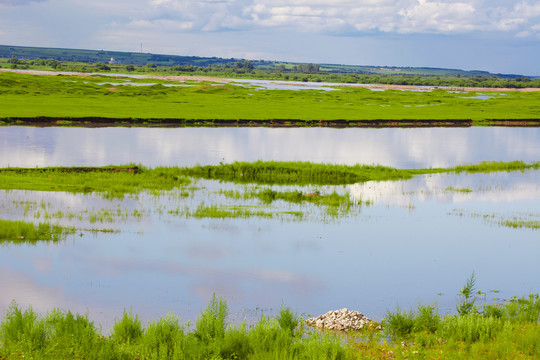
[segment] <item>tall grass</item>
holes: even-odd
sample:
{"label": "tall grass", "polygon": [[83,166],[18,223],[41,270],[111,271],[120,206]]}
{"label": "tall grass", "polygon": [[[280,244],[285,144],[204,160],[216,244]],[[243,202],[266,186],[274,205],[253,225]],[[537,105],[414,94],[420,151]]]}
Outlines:
{"label": "tall grass", "polygon": [[168,315],[148,324],[146,328],[142,327],[139,318],[130,311],[124,311],[123,316],[115,322],[110,336],[103,336],[86,315],[74,315],[70,312],[55,310],[43,317],[36,313],[30,308],[24,311],[14,302],[9,307],[0,326],[0,359],[9,358],[66,359],[68,358],[93,359],[270,359],[344,359],[346,351],[344,344],[333,335],[314,332],[293,332],[300,320],[286,307],[282,307],[278,318],[270,318],[263,316],[254,326],[249,326],[244,322],[237,326],[227,324],[228,307],[225,300],[214,296],[197,320],[193,331],[186,330],[179,322],[179,318],[173,315]]}
{"label": "tall grass", "polygon": [[[516,298],[499,306],[502,310],[502,316],[492,316],[489,311],[462,315],[441,316],[435,306],[419,305],[417,311],[389,311],[383,323],[385,329],[381,334],[360,332],[346,335],[310,330],[302,326],[301,319],[283,304],[277,317],[273,318],[262,315],[255,324],[248,326],[245,321],[236,326],[227,323],[228,307],[225,300],[214,296],[196,321],[193,330],[180,324],[179,318],[172,314],[151,322],[144,329],[138,316],[125,310],[113,327],[111,335],[103,336],[88,316],[55,309],[43,317],[30,308],[23,310],[13,301],[6,311],[0,325],[0,359],[19,359],[23,358],[52,359],[233,359],[394,359],[528,359],[540,357],[540,326],[537,321],[540,310],[538,295]],[[385,341],[387,335],[391,336],[391,341]]]}
{"label": "tall grass", "polygon": [[111,336],[113,339],[121,343],[130,343],[139,341],[143,334],[143,330],[141,325],[141,321],[137,315],[133,315],[131,308],[129,312],[124,310],[122,318],[120,319],[114,324]]}
{"label": "tall grass", "polygon": [[[540,356],[540,340],[533,337],[538,334],[540,315],[540,299],[538,294],[531,294],[526,297],[519,298],[515,297],[504,303],[488,304],[479,309],[476,303],[475,292],[476,280],[473,273],[464,285],[460,292],[460,299],[456,308],[458,314],[441,317],[435,306],[419,305],[417,311],[389,311],[383,321],[385,332],[396,343],[402,340],[433,349],[453,349],[464,355],[455,358],[467,358],[464,354],[468,351],[470,358],[476,358],[480,354],[495,354],[501,358],[518,358],[530,356]],[[475,349],[479,353],[471,356],[471,349]],[[487,355],[491,358],[495,355]]]}

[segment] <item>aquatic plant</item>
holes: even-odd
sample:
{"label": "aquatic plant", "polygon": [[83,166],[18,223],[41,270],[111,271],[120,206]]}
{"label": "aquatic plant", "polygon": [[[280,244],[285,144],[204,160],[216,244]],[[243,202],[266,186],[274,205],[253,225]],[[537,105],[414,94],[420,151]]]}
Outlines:
{"label": "aquatic plant", "polygon": [[456,308],[459,315],[467,315],[478,312],[476,305],[476,296],[474,295],[476,283],[474,272],[473,272],[470,277],[460,291],[460,300]]}
{"label": "aquatic plant", "polygon": [[48,223],[42,223],[36,224],[29,222],[13,220],[0,220],[0,243],[35,243],[39,241],[51,241],[56,242],[62,239],[69,234],[75,233],[75,227],[65,227],[57,225],[52,225]]}

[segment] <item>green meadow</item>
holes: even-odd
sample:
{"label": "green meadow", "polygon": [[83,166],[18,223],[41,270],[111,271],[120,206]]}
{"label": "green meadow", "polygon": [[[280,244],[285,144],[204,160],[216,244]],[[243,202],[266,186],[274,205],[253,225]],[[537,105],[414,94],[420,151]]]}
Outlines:
{"label": "green meadow", "polygon": [[396,90],[376,91],[360,88],[345,87],[332,91],[310,90],[270,90],[231,83],[212,83],[192,82],[186,86],[176,87],[164,86],[167,82],[151,79],[135,80],[131,82],[157,83],[151,86],[110,85],[130,79],[93,76],[44,76],[10,73],[0,73],[0,118],[5,123],[15,123],[18,118],[24,119],[41,117],[64,120],[60,124],[69,125],[69,119],[121,119],[142,124],[165,119],[214,121],[219,126],[219,120],[295,120],[318,121],[344,120],[353,122],[363,120],[472,120],[479,121],[493,119],[540,120],[540,92],[481,92],[489,99],[480,99],[477,92],[457,92],[441,90],[425,91],[404,91]]}

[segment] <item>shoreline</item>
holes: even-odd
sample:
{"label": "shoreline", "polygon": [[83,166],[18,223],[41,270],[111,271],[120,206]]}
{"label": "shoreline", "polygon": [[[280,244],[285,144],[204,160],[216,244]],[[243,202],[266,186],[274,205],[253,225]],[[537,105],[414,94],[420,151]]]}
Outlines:
{"label": "shoreline", "polygon": [[147,118],[123,118],[89,117],[75,118],[61,117],[41,117],[16,117],[0,118],[0,126],[62,127],[85,127],[89,128],[108,127],[158,127],[169,128],[192,127],[259,127],[282,128],[318,127],[333,128],[380,128],[455,127],[489,126],[512,127],[540,127],[540,119],[494,119],[482,120],[460,119],[434,120],[389,119],[369,120],[311,120],[289,119],[268,119],[264,120],[244,119],[201,119]]}

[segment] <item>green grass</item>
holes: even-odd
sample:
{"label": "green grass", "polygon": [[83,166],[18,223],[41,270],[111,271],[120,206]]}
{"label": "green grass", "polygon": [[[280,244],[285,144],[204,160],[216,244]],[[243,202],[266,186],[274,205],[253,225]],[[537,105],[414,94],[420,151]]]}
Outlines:
{"label": "green grass", "polygon": [[439,120],[540,119],[540,92],[506,92],[504,96],[498,96],[488,100],[469,99],[474,93],[461,94],[442,90],[427,92],[388,90],[380,92],[359,88],[342,88],[336,91],[303,90],[299,91],[255,89],[231,84],[200,84],[191,87],[139,86],[127,86],[97,85],[102,82],[117,82],[117,79],[68,76],[41,76],[10,73],[0,73],[0,119],[7,122],[15,118],[27,118],[46,117],[66,121],[83,118],[130,119],[138,124],[157,122],[162,119],[215,120],[216,125],[221,120],[270,120],[274,119],[312,121],[316,124],[320,121],[343,120],[355,121],[360,120]]}
{"label": "green grass", "polygon": [[[182,173],[189,176],[201,177],[207,179],[214,179],[244,183],[295,185],[334,185],[349,184],[374,180],[402,180],[412,178],[413,174],[410,170],[402,170],[375,165],[357,165],[353,166],[343,165],[321,164],[306,162],[291,162],[258,161],[254,162],[236,162],[229,164],[198,166],[181,169]],[[259,194],[263,197],[264,193]]]}
{"label": "green grass", "polygon": [[483,162],[473,165],[464,165],[448,168],[404,169],[398,169],[377,165],[345,165],[321,164],[306,162],[291,162],[258,161],[254,162],[236,162],[229,164],[198,166],[182,169],[180,173],[190,176],[243,183],[295,185],[335,185],[350,184],[371,181],[382,181],[405,180],[409,179],[416,175],[439,173],[476,173],[504,172],[535,170],[540,169],[540,162],[528,164],[520,161],[506,162]]}
{"label": "green grass", "polygon": [[[59,167],[51,168],[0,168],[0,189],[9,190],[13,189],[43,191],[63,191],[77,193],[101,193],[108,197],[121,197],[127,194],[135,194],[142,191],[152,191],[169,190],[187,185],[191,182],[188,176],[241,183],[296,185],[341,185],[372,181],[407,180],[416,175],[439,173],[484,172],[536,170],[540,168],[540,162],[528,164],[520,161],[508,162],[484,162],[474,165],[465,165],[452,168],[398,169],[376,165],[345,165],[319,164],[307,162],[291,162],[257,161],[255,162],[237,162],[212,166],[176,167],[159,167],[151,169],[140,166],[120,166],[72,168]],[[296,192],[271,192],[274,190],[265,190],[254,195],[262,199],[273,200],[277,199],[301,201],[308,201],[316,203],[343,203],[344,198],[336,194],[321,196],[310,196]]]}
{"label": "green grass", "polygon": [[26,243],[34,244],[40,241],[48,241],[57,242],[64,238],[66,235],[75,233],[75,229],[70,227],[64,227],[57,225],[53,225],[46,223],[42,223],[36,224],[28,222],[11,220],[0,220],[0,244],[11,243],[19,244]]}
{"label": "green grass", "polygon": [[190,217],[197,218],[216,218],[220,219],[231,218],[248,218],[252,217],[265,218],[274,218],[276,214],[258,209],[257,207],[236,205],[232,206],[220,205],[207,205],[203,202],[197,206],[197,208],[193,211],[188,208],[170,211],[171,214],[184,216],[188,218]]}
{"label": "green grass", "polygon": [[195,322],[195,327],[192,332],[179,322],[179,318],[173,314],[149,323],[146,329],[142,327],[137,315],[125,311],[122,317],[115,322],[111,336],[102,336],[99,330],[87,317],[55,310],[43,317],[30,308],[23,311],[15,302],[8,308],[0,325],[0,359],[26,358],[51,359],[83,358],[89,359],[247,359],[346,359],[346,350],[341,340],[335,335],[302,331],[298,319],[288,308],[282,308],[277,318],[270,318],[262,316],[256,324],[249,326],[245,323],[235,326],[227,324],[228,308],[225,299],[214,297]]}
{"label": "green grass", "polygon": [[177,168],[170,168],[160,167],[148,170],[138,166],[109,166],[105,167],[82,167],[30,168],[26,169],[20,168],[0,168],[0,188],[8,190],[13,189],[20,189],[42,191],[62,191],[76,193],[90,193],[94,192],[101,193],[110,198],[121,197],[127,194],[134,194],[142,191],[167,190],[188,185],[190,180],[180,175]]}
{"label": "green grass", "polygon": [[470,314],[441,316],[436,306],[419,305],[416,311],[389,311],[382,323],[382,331],[377,325],[358,332],[343,334],[327,331],[319,332],[306,327],[301,318],[283,304],[277,317],[261,316],[258,321],[249,326],[245,321],[236,326],[228,323],[228,306],[226,300],[214,296],[192,326],[181,323],[178,316],[171,314],[150,322],[145,328],[138,316],[124,310],[123,314],[114,324],[110,335],[103,335],[98,327],[87,316],[54,309],[43,317],[31,308],[23,310],[14,302],[8,307],[0,324],[0,359],[20,359],[24,358],[49,359],[253,359],[450,359],[530,359],[540,357],[540,299],[536,293],[526,297],[514,298],[502,304],[484,305],[483,309]]}

